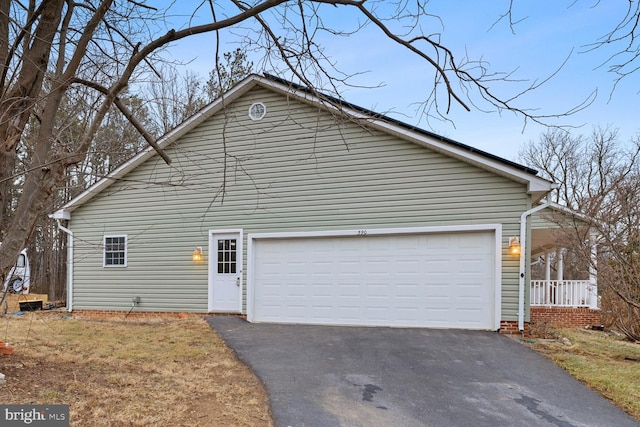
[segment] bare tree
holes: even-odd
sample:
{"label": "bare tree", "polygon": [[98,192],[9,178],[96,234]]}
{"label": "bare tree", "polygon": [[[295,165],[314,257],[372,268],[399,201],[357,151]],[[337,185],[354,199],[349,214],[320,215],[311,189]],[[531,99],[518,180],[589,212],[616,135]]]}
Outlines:
{"label": "bare tree", "polygon": [[159,74],[152,79],[147,88],[149,102],[148,107],[152,115],[155,119],[159,134],[163,134],[169,131],[203,107],[207,102],[205,84],[202,78],[190,70],[183,74],[179,73],[177,69],[169,64],[158,68]]}
{"label": "bare tree", "polygon": [[581,135],[573,135],[564,129],[552,128],[542,135],[538,142],[532,142],[520,151],[520,159],[525,163],[539,170],[544,177],[560,184],[551,196],[554,201],[584,214],[593,215],[599,211],[608,198],[628,177],[637,171],[640,149],[638,138],[628,144],[622,144],[618,137],[618,130],[610,127],[596,127],[588,137]]}
{"label": "bare tree", "polygon": [[612,45],[620,47],[603,62],[601,66],[605,67],[616,76],[615,81],[614,89],[621,80],[637,72],[640,67],[640,26],[638,25],[640,21],[640,0],[628,0],[626,13],[621,17],[617,25],[609,32],[601,36],[591,44],[587,46],[587,51],[602,49]]}
{"label": "bare tree", "polygon": [[253,69],[253,62],[248,60],[246,52],[239,48],[231,52],[225,52],[223,56],[225,60],[224,66],[217,68],[209,72],[209,78],[206,83],[206,90],[209,101],[212,101],[222,95],[222,93],[229,89],[251,73]]}
{"label": "bare tree", "polygon": [[[163,64],[159,68],[162,78],[154,79],[148,87],[150,102],[144,102],[139,96],[124,94],[120,97],[134,115],[152,135],[159,136],[178,125],[220,94],[250,74],[252,65],[240,49],[223,54],[226,62],[220,70],[212,70],[206,82],[195,73],[179,74],[171,64]],[[54,204],[61,205],[85,190],[146,147],[146,143],[140,134],[114,106],[106,116],[93,139],[92,144],[83,161],[68,168],[65,184],[61,188]],[[57,223],[46,216],[40,216],[27,251],[32,261],[31,288],[33,292],[47,293],[50,301],[62,300],[65,294],[66,242],[63,235],[57,232]],[[57,116],[74,117],[59,138],[72,144],[79,131],[77,127],[86,121],[81,119],[85,113],[75,106],[81,105],[76,98],[62,104]],[[218,76],[222,76],[222,84],[218,83]]]}
{"label": "bare tree", "polygon": [[559,187],[551,196],[555,202],[568,207],[581,216],[577,221],[556,220],[563,232],[559,238],[581,258],[580,263],[588,266],[591,261],[591,251],[588,230],[582,226],[585,218],[589,219],[591,228],[597,232],[599,257],[597,265],[599,290],[602,297],[603,313],[608,316],[608,322],[617,327],[630,339],[640,341],[640,136],[625,144],[619,140],[615,128],[596,128],[589,137],[575,136],[559,129],[551,129],[541,136],[538,142],[532,142],[520,152],[521,161],[541,171],[541,175],[558,183]]}
{"label": "bare tree", "polygon": [[[527,120],[543,121],[545,116],[534,115],[517,104],[522,91],[502,97],[492,92],[497,80],[508,81],[510,75],[491,72],[483,61],[460,60],[439,40],[440,20],[429,13],[427,1],[400,0],[391,4],[383,1],[339,0],[300,1],[268,0],[253,3],[231,0],[223,5],[212,1],[199,2],[199,13],[207,12],[208,23],[193,26],[189,18],[177,29],[161,30],[167,10],[158,10],[143,1],[88,0],[83,2],[64,0],[0,0],[0,209],[0,226],[3,243],[0,249],[0,272],[7,272],[20,250],[33,235],[39,217],[53,209],[58,187],[65,181],[68,171],[86,158],[105,119],[115,106],[167,163],[171,161],[155,143],[153,133],[143,125],[123,99],[128,87],[158,70],[157,63],[163,48],[172,42],[202,33],[218,34],[226,30],[245,31],[247,44],[264,55],[263,65],[270,64],[275,72],[286,70],[298,81],[311,88],[321,87],[338,95],[338,83],[348,83],[349,76],[341,73],[325,55],[318,36],[346,37],[368,25],[401,48],[425,61],[433,72],[425,77],[433,81],[433,91],[424,95],[425,104],[445,115],[455,103],[470,110],[472,98],[484,100],[484,108],[515,111]],[[328,25],[322,17],[335,8],[353,12],[357,23],[349,31]],[[79,113],[66,116],[59,111],[72,100]],[[219,47],[214,47],[213,54],[220,65]],[[539,84],[535,83],[524,90],[533,89]]]}
{"label": "bare tree", "polygon": [[[88,188],[125,161],[146,148],[146,143],[134,126],[113,106],[107,114],[95,135],[83,161],[67,167],[64,180],[58,188],[53,203],[57,206],[65,203]],[[66,251],[66,240],[64,234],[58,232],[56,222],[45,215],[41,215],[38,219],[28,246],[29,256],[32,262],[31,281],[31,291],[38,293],[47,293],[50,301],[62,300],[65,293]],[[73,98],[62,104],[58,112],[58,120],[67,122],[64,131],[60,132],[58,138],[67,145],[73,146],[78,135],[82,134],[83,119],[85,112],[78,110],[77,105],[82,103]],[[154,125],[149,113],[140,98],[123,94],[121,100],[147,128],[152,129]],[[72,116],[75,120],[64,119]]]}
{"label": "bare tree", "polygon": [[166,133],[218,97],[225,91],[252,73],[253,63],[248,61],[246,53],[238,47],[235,51],[223,53],[224,63],[219,62],[216,68],[210,71],[206,81],[194,72],[189,70],[185,73],[181,73],[171,64],[164,64],[145,90],[148,94],[150,114],[155,118],[161,135]]}
{"label": "bare tree", "polygon": [[[599,66],[606,69],[614,75],[614,83],[611,93],[612,94],[621,81],[633,75],[640,70],[640,0],[629,0],[620,4],[622,13],[614,27],[603,34],[594,34],[594,40],[580,47],[580,51],[585,54],[603,51],[608,54]],[[518,8],[520,2],[513,0],[509,0],[505,12],[496,19],[494,26],[503,21],[507,23],[512,33],[516,33],[519,24],[530,17],[520,14]],[[588,4],[593,13],[598,13],[601,7],[610,6],[609,2],[598,1]],[[572,0],[567,2],[567,8],[576,7],[585,1]]]}

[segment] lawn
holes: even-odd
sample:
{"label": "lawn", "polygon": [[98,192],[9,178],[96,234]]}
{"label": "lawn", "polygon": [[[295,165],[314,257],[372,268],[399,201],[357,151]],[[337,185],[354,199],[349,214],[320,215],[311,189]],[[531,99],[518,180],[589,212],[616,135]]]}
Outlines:
{"label": "lawn", "polygon": [[610,332],[575,329],[564,329],[555,331],[557,337],[553,339],[528,339],[523,341],[537,351],[543,354],[578,379],[610,400],[618,406],[636,418],[640,419],[640,344],[627,341],[622,337]]}
{"label": "lawn", "polygon": [[141,322],[129,320],[95,321],[73,319],[63,312],[33,312],[20,316],[10,315],[0,318],[0,340],[14,344],[14,355],[0,357],[0,373],[6,374],[6,384],[2,389],[2,404],[70,404],[71,426],[272,426],[267,397],[262,385],[249,368],[239,362],[235,355],[203,320],[195,318]]}
{"label": "lawn", "polygon": [[[8,315],[0,318],[0,339],[12,343],[15,350],[12,356],[0,356],[0,372],[6,375],[6,384],[2,389],[2,404],[70,404],[71,426],[273,426],[266,394],[263,386],[250,369],[245,366],[202,319],[194,318],[140,322],[132,320],[94,321],[73,319],[64,312],[31,312],[21,316]],[[640,344],[627,342],[621,337],[608,332],[573,329],[556,331],[554,339],[528,339],[521,341],[546,356],[636,418],[640,419]]]}

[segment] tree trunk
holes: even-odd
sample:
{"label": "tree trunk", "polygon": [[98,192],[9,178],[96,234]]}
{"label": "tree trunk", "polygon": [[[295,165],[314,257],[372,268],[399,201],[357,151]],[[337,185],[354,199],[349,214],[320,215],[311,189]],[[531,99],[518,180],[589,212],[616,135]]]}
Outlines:
{"label": "tree trunk", "polygon": [[[45,168],[47,147],[36,147],[37,156],[33,158],[32,165],[44,165],[26,175],[26,182],[17,208],[11,220],[7,221],[9,192],[15,167],[16,148],[24,132],[26,124],[33,113],[48,67],[52,48],[61,19],[65,0],[52,0],[43,4],[39,19],[30,45],[23,55],[18,77],[12,88],[4,87],[6,81],[2,82],[4,91],[0,104],[0,185],[0,208],[5,209],[0,215],[4,229],[8,231],[0,248],[0,271],[4,276],[15,262],[20,252],[27,242],[35,226],[37,218],[52,199],[45,195],[51,191],[51,184],[41,181],[51,177],[51,172]],[[44,131],[41,126],[37,143],[50,146],[53,133]],[[0,26],[0,31],[8,31],[0,35],[0,39],[10,40],[8,28]],[[0,2],[0,7],[6,6]],[[30,31],[25,27],[24,32]]]}

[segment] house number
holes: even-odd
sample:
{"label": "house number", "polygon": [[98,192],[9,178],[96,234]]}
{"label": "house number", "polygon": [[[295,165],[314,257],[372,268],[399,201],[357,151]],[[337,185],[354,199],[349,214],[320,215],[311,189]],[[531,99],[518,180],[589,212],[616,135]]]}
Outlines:
{"label": "house number", "polygon": [[367,230],[358,230],[357,233],[357,235],[362,236],[366,236],[367,234]]}

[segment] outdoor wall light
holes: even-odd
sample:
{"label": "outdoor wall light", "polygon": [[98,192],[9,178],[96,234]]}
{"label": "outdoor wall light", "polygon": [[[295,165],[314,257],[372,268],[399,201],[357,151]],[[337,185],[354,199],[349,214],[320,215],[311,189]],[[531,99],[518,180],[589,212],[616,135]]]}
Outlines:
{"label": "outdoor wall light", "polygon": [[202,247],[196,247],[192,254],[192,261],[195,262],[201,262],[203,259]]}
{"label": "outdoor wall light", "polygon": [[509,238],[509,253],[512,255],[519,255],[521,251],[521,247],[518,236],[514,236]]}

